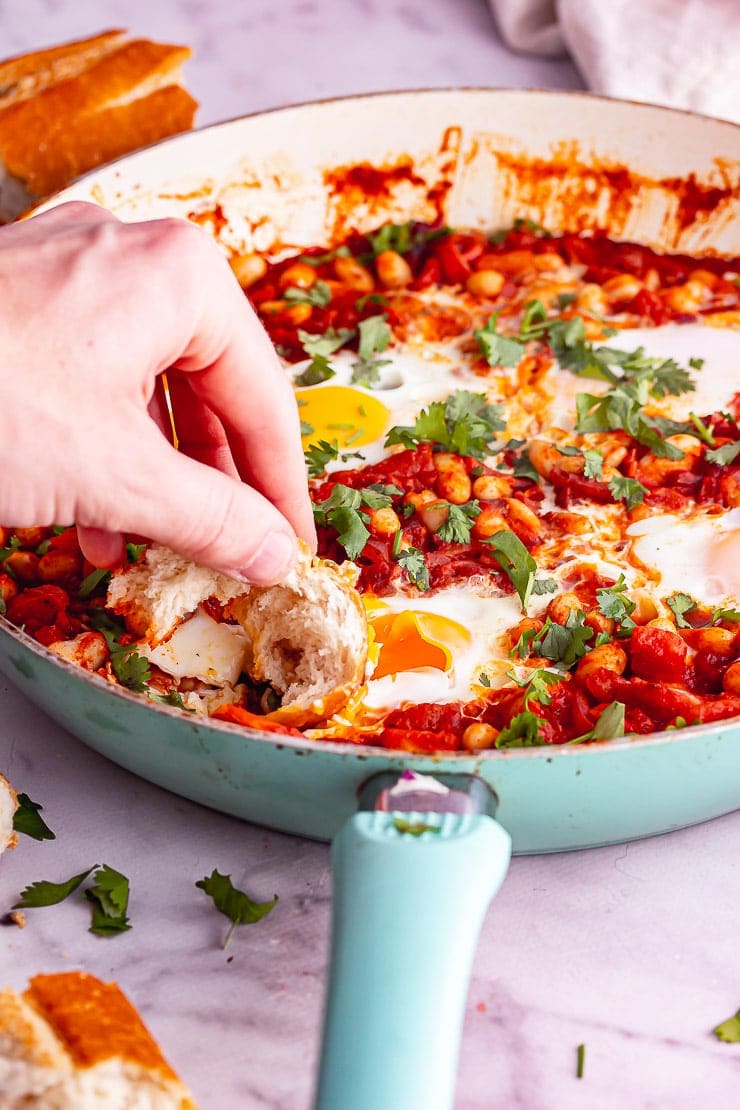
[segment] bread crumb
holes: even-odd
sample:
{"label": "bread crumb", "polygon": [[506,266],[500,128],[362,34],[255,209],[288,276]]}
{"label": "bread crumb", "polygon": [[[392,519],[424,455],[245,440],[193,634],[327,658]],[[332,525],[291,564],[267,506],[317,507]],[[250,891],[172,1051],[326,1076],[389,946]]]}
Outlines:
{"label": "bread crumb", "polygon": [[11,910],[2,918],[2,924],[7,925],[14,925],[22,929],[26,927],[26,916],[24,912],[20,910]]}

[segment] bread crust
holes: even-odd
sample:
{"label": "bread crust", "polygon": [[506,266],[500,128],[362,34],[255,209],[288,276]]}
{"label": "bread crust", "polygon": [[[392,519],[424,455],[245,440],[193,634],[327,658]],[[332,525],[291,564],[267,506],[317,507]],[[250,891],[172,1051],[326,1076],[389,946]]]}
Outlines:
{"label": "bread crust", "polygon": [[[40,196],[63,187],[81,173],[115,157],[192,127],[197,102],[181,87],[179,69],[191,54],[190,48],[138,39],[118,44],[119,32],[108,32],[94,45],[82,49],[70,60],[52,59],[58,72],[72,74],[55,81],[48,66],[37,78],[25,73],[23,81],[36,83],[36,94],[12,98],[13,103],[0,104],[0,152],[7,174],[24,182],[33,195]],[[6,63],[8,74],[22,71],[29,63],[23,58]]]}
{"label": "bread crust", "polygon": [[120,29],[112,29],[91,37],[66,43],[61,45],[12,57],[0,62],[0,107],[4,107],[19,100],[35,94],[48,85],[72,78],[110,51],[124,39],[126,32]]}
{"label": "bread crust", "polygon": [[[49,1084],[62,1083],[71,1076],[114,1062],[121,1064],[133,1088],[139,1079],[159,1085],[177,1100],[180,1110],[197,1110],[188,1090],[170,1066],[136,1010],[115,983],[104,983],[83,971],[34,976],[21,997],[11,990],[0,991],[0,1066],[5,1061],[14,1065],[17,1077],[19,1065],[29,1067],[29,1084],[41,1074]],[[30,1104],[38,1104],[32,1097]]]}

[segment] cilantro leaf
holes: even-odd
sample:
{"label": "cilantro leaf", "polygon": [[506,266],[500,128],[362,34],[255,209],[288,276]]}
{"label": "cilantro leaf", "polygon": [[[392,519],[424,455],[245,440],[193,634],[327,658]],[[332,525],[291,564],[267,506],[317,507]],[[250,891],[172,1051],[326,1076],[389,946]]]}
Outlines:
{"label": "cilantro leaf", "polygon": [[740,1010],[738,1010],[735,1015],[731,1017],[717,1026],[712,1031],[716,1038],[725,1043],[740,1043]]}
{"label": "cilantro leaf", "polygon": [[648,491],[645,486],[635,479],[625,477],[621,475],[615,475],[607,485],[615,500],[623,500],[628,510],[643,502],[645,495]]}
{"label": "cilantro leaf", "polygon": [[139,655],[132,646],[115,645],[111,650],[110,660],[112,671],[121,685],[135,692],[145,692],[151,677],[151,672],[148,660]]}
{"label": "cilantro leaf", "polygon": [[678,628],[688,628],[692,627],[689,622],[685,619],[685,614],[695,609],[697,604],[688,594],[677,592],[666,598],[666,603],[673,613]]}
{"label": "cilantro leaf", "polygon": [[720,466],[731,464],[740,453],[740,439],[734,442],[726,444],[716,449],[707,451],[704,458],[711,463]]}
{"label": "cilantro leaf", "polygon": [[311,444],[304,452],[304,456],[308,470],[309,477],[315,477],[324,473],[329,462],[336,460],[339,456],[339,447],[336,439],[329,442],[323,439]]}
{"label": "cilantro leaf", "polygon": [[541,731],[542,718],[533,712],[525,711],[515,716],[506,728],[500,731],[495,741],[496,749],[516,747],[542,746],[545,742]]}
{"label": "cilantro leaf", "polygon": [[69,879],[60,883],[55,883],[43,880],[32,883],[21,892],[19,899],[12,908],[17,909],[33,908],[54,905],[62,902],[76,890],[94,869],[98,865],[94,865],[85,871],[73,876]]}
{"label": "cilantro leaf", "polygon": [[547,618],[542,629],[531,641],[530,647],[543,657],[569,668],[588,651],[588,642],[593,638],[594,630],[585,624],[585,613],[581,610],[571,610],[564,626],[554,622]]}
{"label": "cilantro leaf", "polygon": [[491,688],[491,680],[488,674],[481,672],[478,677],[478,682],[482,687],[487,688]]}
{"label": "cilantro leaf", "polygon": [[422,821],[412,822],[402,818],[395,818],[393,823],[395,828],[402,833],[418,837],[427,832],[438,834],[440,833],[440,826],[427,823]]}
{"label": "cilantro leaf", "polygon": [[168,705],[180,709],[185,712],[192,713],[196,711],[185,706],[182,696],[178,690],[172,688],[164,695],[158,694],[150,689],[147,691],[149,699],[158,703]]}
{"label": "cilantro leaf", "polygon": [[126,555],[128,563],[135,564],[139,563],[147,547],[146,543],[138,544],[131,542],[126,542]]}
{"label": "cilantro leaf", "polygon": [[482,458],[488,453],[495,439],[495,433],[506,426],[501,417],[502,410],[500,405],[490,404],[485,394],[475,394],[466,390],[458,390],[443,401],[432,402],[429,407],[419,413],[413,426],[397,426],[391,429],[386,438],[385,445],[401,444],[405,447],[414,447],[423,442],[436,443],[454,453]]}
{"label": "cilantro leaf", "polygon": [[298,257],[298,261],[302,263],[317,267],[328,263],[339,257],[351,257],[351,251],[347,245],[342,245],[336,248],[320,254],[310,255],[305,254]]}
{"label": "cilantro leaf", "polygon": [[[294,384],[303,387],[310,387],[321,383],[334,377],[336,372],[326,357],[317,354],[305,370],[294,378]],[[304,433],[302,430],[302,434],[311,434],[311,432]]]}
{"label": "cilantro leaf", "polygon": [[544,668],[536,668],[523,678],[519,679],[514,671],[508,671],[507,675],[521,687],[525,690],[523,701],[524,710],[528,708],[531,701],[546,705],[551,704],[551,697],[548,691],[549,686],[557,684],[563,680],[562,673],[551,671]]}
{"label": "cilantro leaf", "polygon": [[474,330],[474,336],[482,353],[490,366],[500,366],[506,368],[512,368],[517,366],[524,356],[526,350],[525,343],[513,337],[504,335],[497,331],[497,325],[499,313],[497,312],[490,316],[485,325],[481,328]]}
{"label": "cilantro leaf", "polygon": [[715,624],[724,621],[731,623],[740,623],[740,611],[727,607],[717,607],[712,610],[712,623]]}
{"label": "cilantro leaf", "polygon": [[585,1044],[578,1044],[577,1049],[576,1078],[580,1079],[584,1077],[585,1059]]}
{"label": "cilantro leaf", "polygon": [[330,288],[324,280],[317,280],[314,285],[307,289],[291,286],[284,290],[283,298],[291,304],[308,304],[314,307],[326,307],[332,299]]}
{"label": "cilantro leaf", "polygon": [[364,548],[370,534],[364,522],[367,517],[348,506],[341,506],[328,513],[328,523],[337,531],[337,541],[345,550],[350,559],[356,559]]}
{"label": "cilantro leaf", "polygon": [[537,568],[536,562],[520,539],[512,531],[500,530],[483,542],[491,549],[496,560],[509,578],[521,601],[522,611],[526,611],[534,587]]}
{"label": "cilantro leaf", "polygon": [[262,903],[255,902],[244,892],[233,886],[230,875],[222,875],[215,868],[211,874],[196,882],[195,886],[205,892],[212,900],[216,909],[227,917],[232,923],[222,947],[226,947],[236,926],[242,924],[250,924],[257,923],[273,909],[279,899],[277,895],[270,901]]}
{"label": "cilantro leaf", "polygon": [[596,449],[586,448],[581,452],[585,461],[584,472],[584,477],[601,481],[603,476],[603,456],[600,451]]}
{"label": "cilantro leaf", "polygon": [[110,576],[110,571],[105,569],[95,569],[82,580],[78,592],[79,598],[84,599],[90,596],[99,585],[106,584]]}
{"label": "cilantro leaf", "polygon": [[352,363],[352,382],[370,387],[378,383],[380,369],[391,361],[376,357],[387,349],[392,337],[392,333],[386,322],[386,316],[381,314],[365,318],[358,324],[359,342],[357,360]]}
{"label": "cilantro leaf", "polygon": [[129,881],[127,877],[103,863],[101,868],[95,872],[93,885],[84,891],[84,896],[92,904],[92,919],[89,931],[96,935],[105,936],[116,935],[131,928],[127,914],[129,895]]}
{"label": "cilantro leaf", "polygon": [[481,509],[478,500],[473,500],[462,505],[449,504],[447,519],[435,533],[444,543],[469,543],[472,524],[480,513]]}
{"label": "cilantro leaf", "polygon": [[422,551],[412,546],[399,552],[395,559],[406,572],[411,583],[421,591],[429,589],[429,574]]}
{"label": "cilantro leaf", "polygon": [[56,839],[54,832],[46,824],[40,813],[43,808],[40,804],[33,802],[27,794],[20,792],[17,796],[18,807],[13,816],[13,830],[39,841]]}
{"label": "cilantro leaf", "polygon": [[420,248],[451,233],[452,229],[448,226],[434,227],[413,221],[409,221],[401,224],[386,224],[366,235],[375,256],[388,250],[393,250],[401,254]]}
{"label": "cilantro leaf", "polygon": [[626,582],[623,574],[620,574],[618,581],[611,587],[600,588],[596,590],[597,604],[602,615],[619,623],[623,631],[631,630],[636,626],[630,615],[636,610],[636,603],[626,596]]}
{"label": "cilantro leaf", "polygon": [[625,734],[625,705],[618,701],[614,701],[604,708],[593,728],[587,732],[571,740],[567,744],[574,745],[595,740],[605,740],[620,737]]}
{"label": "cilantro leaf", "polygon": [[331,328],[324,333],[310,333],[298,328],[297,336],[301,342],[304,353],[312,359],[309,366],[300,374],[295,377],[294,381],[297,385],[307,387],[319,384],[329,379],[335,375],[335,371],[329,360],[330,356],[343,346],[355,333],[350,329],[341,329],[337,331]]}

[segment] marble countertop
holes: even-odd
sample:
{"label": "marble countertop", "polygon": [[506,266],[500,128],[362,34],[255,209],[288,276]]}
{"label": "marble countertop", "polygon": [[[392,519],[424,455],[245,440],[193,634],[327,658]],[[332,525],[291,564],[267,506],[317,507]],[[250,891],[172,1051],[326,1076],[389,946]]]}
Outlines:
{"label": "marble countertop", "polygon": [[[59,880],[96,862],[106,862],[131,877],[131,931],[112,940],[89,935],[87,907],[79,900],[30,912],[25,930],[7,926],[0,935],[0,979],[20,989],[32,973],[79,967],[121,982],[204,1110],[309,1110],[316,1061],[330,918],[330,859],[327,846],[273,833],[205,810],[137,779],[85,748],[1,679],[0,770],[39,803],[58,839],[39,844],[26,839],[0,863],[0,910],[10,905],[23,885],[40,878]],[[654,840],[572,854],[516,859],[484,925],[468,1003],[456,1107],[460,1110],[592,1110],[692,1110],[701,1105],[723,1110],[739,1105],[740,1047],[720,1044],[709,1031],[740,1006],[737,942],[740,812],[711,823]],[[249,0],[244,4],[202,0],[25,0],[24,5],[0,0],[0,41],[5,55],[116,26],[191,45],[196,53],[186,72],[189,86],[201,101],[200,124],[279,104],[354,92],[427,86],[484,85],[581,87],[579,76],[567,60],[543,61],[510,54],[499,42],[485,0],[282,0]],[[226,953],[221,948],[225,922],[193,883],[216,867],[258,899],[281,896],[275,911],[256,926],[240,928]],[[576,1080],[576,1045],[586,1044],[585,1076]]]}

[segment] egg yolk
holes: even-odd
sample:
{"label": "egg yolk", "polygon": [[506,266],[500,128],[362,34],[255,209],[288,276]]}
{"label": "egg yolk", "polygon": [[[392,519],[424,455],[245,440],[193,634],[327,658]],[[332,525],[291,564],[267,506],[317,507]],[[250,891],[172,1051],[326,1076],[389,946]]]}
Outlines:
{"label": "egg yolk", "polygon": [[376,679],[403,671],[425,667],[448,671],[452,669],[456,650],[466,647],[470,642],[470,635],[464,627],[456,622],[440,615],[409,610],[398,613],[388,613],[371,618],[374,636],[379,646],[379,656],[372,678]]}
{"label": "egg yolk", "polygon": [[336,441],[340,448],[358,447],[373,442],[381,437],[390,424],[390,413],[387,407],[371,395],[346,386],[324,385],[296,390],[300,420],[311,429],[302,436],[304,449],[320,440]]}

